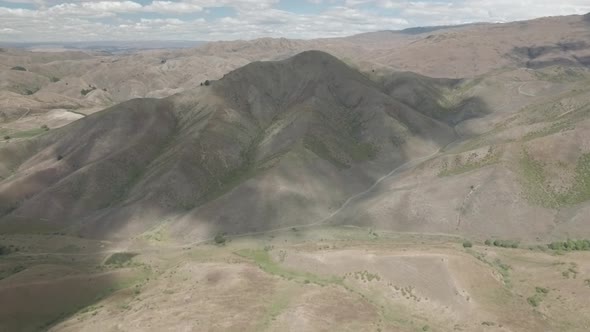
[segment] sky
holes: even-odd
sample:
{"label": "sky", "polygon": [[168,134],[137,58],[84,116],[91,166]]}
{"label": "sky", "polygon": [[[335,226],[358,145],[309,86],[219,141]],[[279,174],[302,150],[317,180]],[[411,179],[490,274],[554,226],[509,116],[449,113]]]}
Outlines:
{"label": "sky", "polygon": [[36,41],[165,40],[223,40],[250,39],[262,37],[311,38],[344,36],[379,30],[396,30],[419,26],[451,25],[478,22],[502,22],[530,19],[545,16],[584,14],[590,12],[590,0],[456,0],[452,1],[430,0],[413,1],[401,0],[101,0],[97,1],[83,0],[0,0],[0,41]]}

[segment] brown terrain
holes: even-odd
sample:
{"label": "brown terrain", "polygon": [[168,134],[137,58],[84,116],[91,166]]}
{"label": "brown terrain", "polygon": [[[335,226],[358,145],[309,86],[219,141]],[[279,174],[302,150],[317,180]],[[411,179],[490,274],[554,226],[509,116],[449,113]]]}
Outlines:
{"label": "brown terrain", "polygon": [[196,48],[111,55],[100,52],[37,52],[0,48],[0,250],[0,331],[160,331],[165,330],[244,331],[589,331],[590,269],[588,251],[570,252],[546,247],[552,241],[590,238],[590,19],[588,15],[555,17],[503,24],[478,24],[420,31],[384,31],[342,38],[307,40],[270,39],[209,43]]}

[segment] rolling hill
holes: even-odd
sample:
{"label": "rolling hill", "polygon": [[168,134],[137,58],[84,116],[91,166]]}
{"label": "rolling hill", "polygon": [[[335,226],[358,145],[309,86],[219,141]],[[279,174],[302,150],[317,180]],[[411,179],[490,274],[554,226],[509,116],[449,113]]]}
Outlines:
{"label": "rolling hill", "polygon": [[322,52],[310,51],[280,62],[255,62],[234,71],[210,85],[164,99],[135,99],[86,117],[60,129],[52,130],[33,139],[8,145],[1,149],[4,173],[0,194],[4,214],[2,224],[7,227],[49,227],[77,232],[86,236],[124,238],[141,233],[170,218],[175,219],[170,232],[193,239],[221,232],[241,233],[311,223],[334,209],[347,197],[370,186],[377,178],[407,161],[433,152],[452,141],[455,134],[449,125],[434,119],[386,94],[379,85],[334,57]]}

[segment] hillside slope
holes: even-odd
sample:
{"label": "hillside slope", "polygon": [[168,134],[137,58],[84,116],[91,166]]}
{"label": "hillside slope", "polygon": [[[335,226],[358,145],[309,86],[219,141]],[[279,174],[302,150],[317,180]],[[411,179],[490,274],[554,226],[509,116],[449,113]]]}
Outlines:
{"label": "hillside slope", "polygon": [[193,239],[205,237],[221,231],[236,233],[311,223],[334,209],[351,195],[371,185],[375,179],[408,160],[431,153],[454,139],[454,132],[448,125],[426,116],[382,92],[381,87],[332,56],[311,50],[284,61],[253,63],[228,74],[211,85],[161,100],[151,99],[131,100],[30,140],[10,143],[0,149],[4,161],[0,195],[3,226],[9,228],[48,226],[90,236],[123,238],[141,233],[172,219],[171,233]]}

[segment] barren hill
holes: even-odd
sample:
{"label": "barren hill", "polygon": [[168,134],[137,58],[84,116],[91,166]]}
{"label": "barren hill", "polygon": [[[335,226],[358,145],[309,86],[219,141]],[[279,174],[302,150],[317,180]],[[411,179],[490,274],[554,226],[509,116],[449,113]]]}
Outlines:
{"label": "barren hill", "polygon": [[454,132],[448,125],[429,117],[384,93],[380,86],[334,57],[322,52],[310,51],[283,61],[253,63],[228,74],[222,79],[189,92],[163,99],[139,99],[126,102],[30,140],[5,146],[1,150],[4,173],[0,193],[4,226],[41,225],[78,231],[90,236],[123,237],[143,232],[166,219],[174,218],[173,232],[196,239],[221,231],[236,233],[311,223],[333,210],[348,196],[369,186],[381,175],[409,160],[435,151],[453,140]]}

